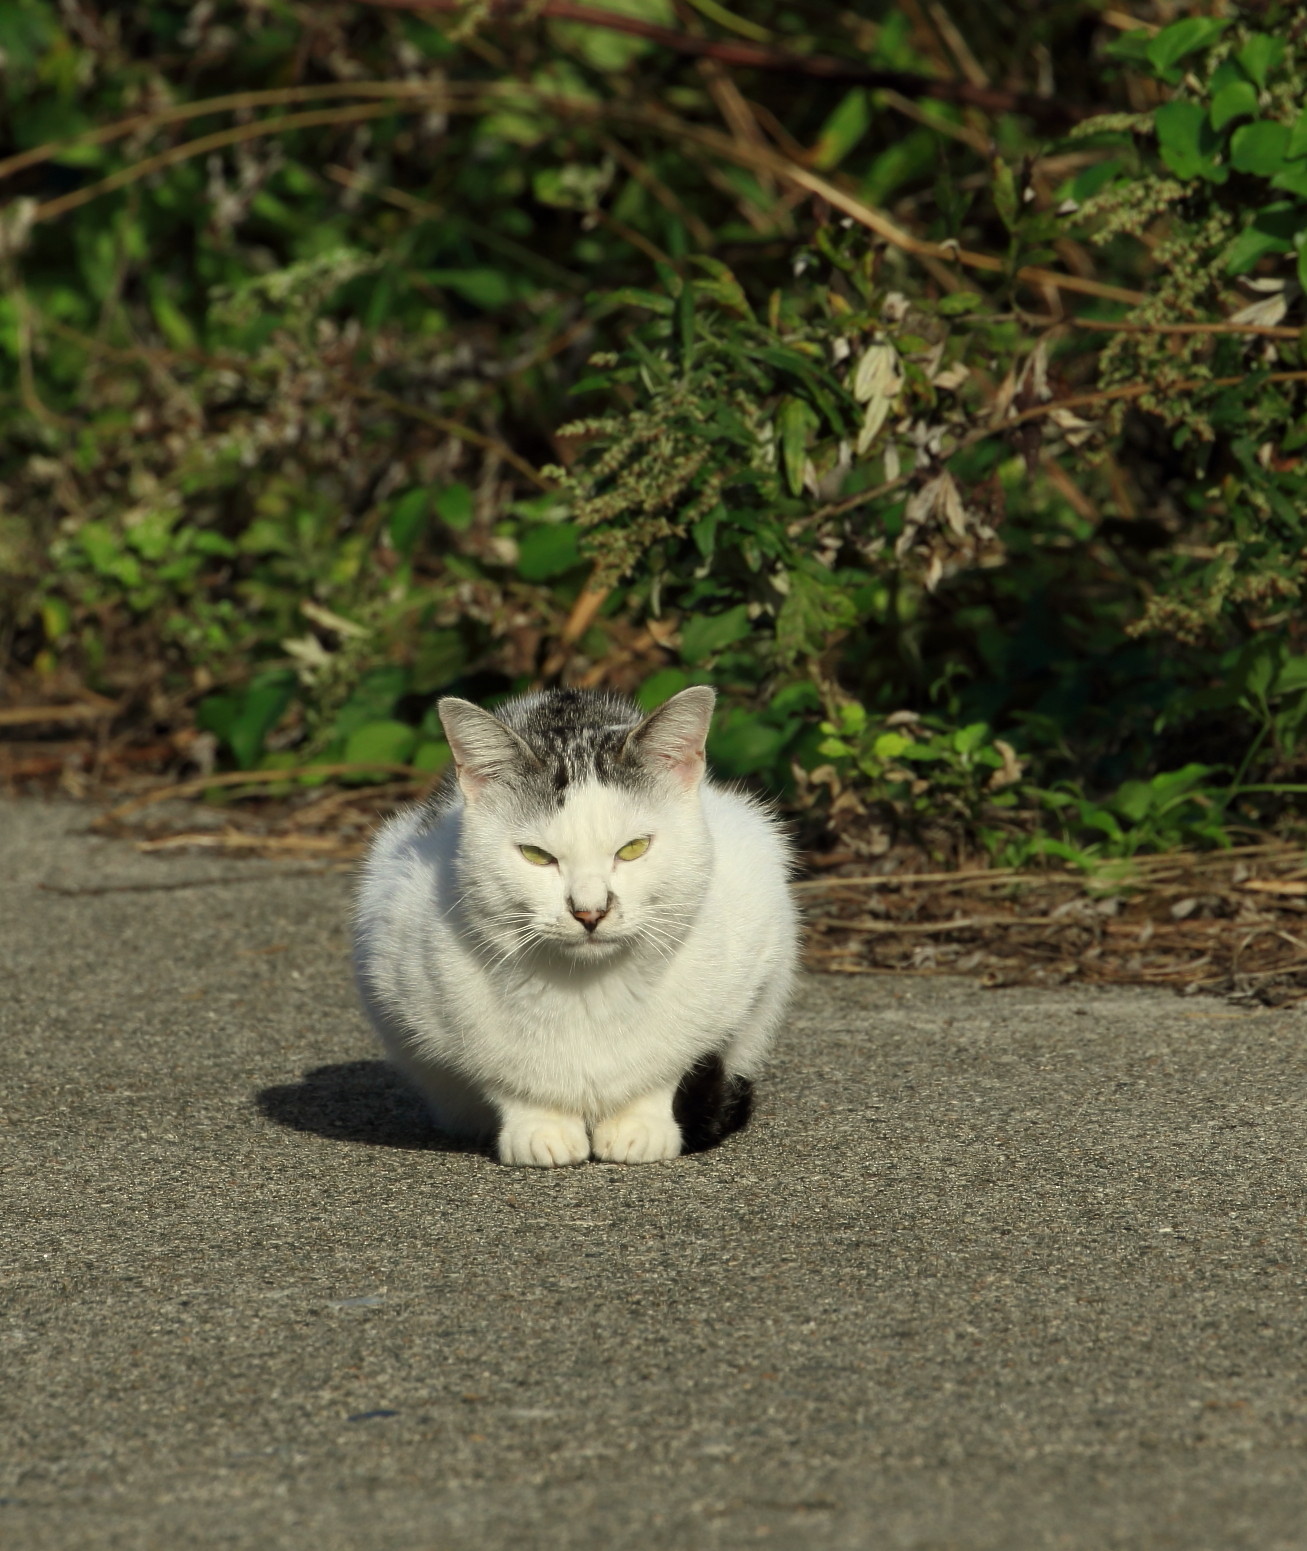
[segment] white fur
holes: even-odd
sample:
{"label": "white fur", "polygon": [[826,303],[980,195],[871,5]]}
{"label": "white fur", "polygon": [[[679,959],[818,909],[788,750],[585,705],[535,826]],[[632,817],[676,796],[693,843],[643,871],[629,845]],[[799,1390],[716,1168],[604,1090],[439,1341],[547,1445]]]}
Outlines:
{"label": "white fur", "polygon": [[[590,782],[568,790],[561,808],[525,825],[509,800],[490,801],[470,786],[437,816],[416,808],[400,813],[380,831],[367,859],[357,904],[355,966],[364,1005],[392,1061],[421,1090],[439,1126],[455,1134],[495,1136],[502,1162],[550,1166],[579,1162],[591,1154],[620,1163],[672,1158],[682,1149],[671,1101],[680,1078],[704,1055],[721,1053],[728,1073],[754,1077],[786,1008],[796,963],[797,921],[787,884],[788,849],[774,821],[758,803],[684,773],[655,781],[646,793]],[[618,849],[641,835],[653,837],[646,855],[629,862],[616,859]],[[521,856],[521,844],[542,847],[557,865],[535,866]],[[609,908],[591,936],[572,912]]]}

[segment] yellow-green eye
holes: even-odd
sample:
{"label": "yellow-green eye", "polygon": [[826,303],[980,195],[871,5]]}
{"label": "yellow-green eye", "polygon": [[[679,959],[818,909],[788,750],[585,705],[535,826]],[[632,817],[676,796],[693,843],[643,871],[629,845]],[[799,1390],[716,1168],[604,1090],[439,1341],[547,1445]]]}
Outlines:
{"label": "yellow-green eye", "polygon": [[616,854],[619,859],[626,861],[632,861],[644,855],[648,850],[650,843],[650,837],[642,837],[633,840],[621,847]]}
{"label": "yellow-green eye", "polygon": [[555,862],[556,858],[541,848],[530,845],[520,845],[519,849],[522,855],[528,862],[538,866],[548,866]]}

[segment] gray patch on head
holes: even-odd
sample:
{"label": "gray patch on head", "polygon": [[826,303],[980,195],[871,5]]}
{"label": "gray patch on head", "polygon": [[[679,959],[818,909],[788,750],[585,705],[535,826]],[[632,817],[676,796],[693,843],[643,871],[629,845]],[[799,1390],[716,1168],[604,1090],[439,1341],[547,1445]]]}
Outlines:
{"label": "gray patch on head", "polygon": [[[515,800],[542,809],[561,808],[569,789],[588,781],[635,790],[648,790],[654,781],[643,759],[623,753],[629,733],[644,720],[644,712],[629,698],[612,692],[564,688],[531,693],[495,707],[490,713],[520,737],[538,758],[538,766],[520,765],[509,782]],[[430,800],[434,816],[454,799],[458,787],[451,768]]]}
{"label": "gray patch on head", "polygon": [[493,714],[527,743],[540,761],[540,769],[523,771],[521,779],[522,794],[554,807],[562,804],[568,789],[591,780],[603,785],[642,789],[651,783],[643,761],[623,755],[629,732],[643,720],[643,714],[633,701],[611,692],[562,689],[535,693],[503,704]]}

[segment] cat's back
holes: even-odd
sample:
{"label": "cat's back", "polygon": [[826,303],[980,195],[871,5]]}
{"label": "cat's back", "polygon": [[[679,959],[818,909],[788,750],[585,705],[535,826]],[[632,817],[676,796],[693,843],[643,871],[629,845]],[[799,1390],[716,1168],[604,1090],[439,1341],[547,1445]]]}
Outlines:
{"label": "cat's back", "polygon": [[751,944],[781,947],[797,938],[798,920],[789,881],[793,866],[793,850],[784,828],[767,804],[733,788],[706,783],[702,790],[704,814],[712,841],[713,881],[706,907],[714,918],[711,929],[747,949]]}

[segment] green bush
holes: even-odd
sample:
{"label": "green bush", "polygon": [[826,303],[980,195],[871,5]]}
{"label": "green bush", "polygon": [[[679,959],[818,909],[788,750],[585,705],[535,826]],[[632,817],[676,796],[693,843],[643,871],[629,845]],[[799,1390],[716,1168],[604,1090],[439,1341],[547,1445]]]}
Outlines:
{"label": "green bush", "polygon": [[[704,14],[714,65],[610,28],[433,15],[341,4],[267,9],[257,29],[233,0],[194,12],[146,3],[96,30],[50,2],[23,0],[2,23],[11,200],[0,215],[0,360],[8,415],[0,458],[0,533],[10,677],[150,697],[157,716],[194,720],[241,769],[346,766],[349,780],[446,758],[432,707],[442,691],[493,699],[554,675],[629,689],[648,705],[696,680],[723,690],[710,752],[721,771],[768,786],[856,848],[905,832],[936,846],[980,845],[1010,861],[1212,843],[1294,817],[1306,706],[1303,331],[1307,257],[1307,27],[1294,6],[1257,5],[1120,32],[1085,4],[1059,0],[1010,30],[965,0],[942,32],[889,3],[796,20],[780,3]],[[1045,101],[938,99],[961,46],[989,79],[1022,80]],[[919,76],[831,87],[811,56]],[[729,64],[740,32],[791,59],[775,71]],[[675,28],[673,11],[652,0],[627,11]]]}

